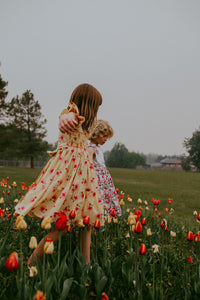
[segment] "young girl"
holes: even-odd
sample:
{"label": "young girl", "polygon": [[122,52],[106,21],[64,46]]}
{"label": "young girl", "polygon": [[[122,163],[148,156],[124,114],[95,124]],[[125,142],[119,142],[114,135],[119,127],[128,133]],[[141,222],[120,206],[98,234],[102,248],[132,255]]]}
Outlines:
{"label": "young girl", "polygon": [[[97,113],[98,109],[102,102],[102,96],[94,87],[88,84],[80,84],[73,92],[71,96],[68,108],[63,111],[62,114],[69,114],[68,121],[70,120],[70,114],[72,111],[73,119],[75,114],[76,119],[72,124],[77,127],[72,131],[64,133],[60,132],[59,136],[57,149],[50,153],[51,157],[47,164],[32,187],[15,207],[15,212],[20,215],[43,219],[50,216],[52,222],[56,220],[57,216],[60,212],[64,212],[69,220],[70,211],[75,211],[76,215],[74,220],[76,224],[86,216],[90,217],[90,224],[93,225],[96,219],[100,219],[101,224],[103,225],[103,206],[98,188],[98,182],[95,170],[89,158],[87,150],[88,134],[89,129],[92,125]],[[84,248],[86,248],[85,258],[87,264],[90,260],[90,251],[91,227],[88,227]],[[38,245],[28,262],[30,265],[37,255],[40,259],[43,255],[44,238]],[[54,230],[45,237],[52,238],[54,243],[59,239],[59,230]]]}
{"label": "young girl", "polygon": [[104,144],[107,140],[113,136],[113,130],[107,121],[101,120],[95,121],[95,123],[89,134],[89,139],[90,141],[88,150],[92,158],[97,175],[100,193],[101,193],[101,197],[106,208],[105,213],[107,215],[111,215],[110,213],[114,208],[116,216],[121,216],[121,210],[119,202],[113,181],[110,174],[105,165],[103,153],[100,146]]}

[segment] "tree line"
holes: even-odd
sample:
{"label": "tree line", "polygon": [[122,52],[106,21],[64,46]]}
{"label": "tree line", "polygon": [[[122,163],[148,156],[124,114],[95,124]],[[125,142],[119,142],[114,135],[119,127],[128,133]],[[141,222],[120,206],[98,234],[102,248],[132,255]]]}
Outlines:
{"label": "tree line", "polygon": [[[30,90],[26,90],[21,97],[17,96],[10,101],[5,101],[8,94],[7,87],[9,83],[3,80],[0,73],[0,154],[1,159],[30,160],[30,164],[33,169],[34,165],[34,160],[39,159],[46,160],[48,156],[46,152],[55,148],[56,144],[53,145],[48,143],[45,139],[47,132],[45,125],[47,121],[44,117],[41,110],[41,106],[37,100],[35,100],[34,95]],[[108,167],[125,168],[135,168],[139,165],[146,165],[146,156],[143,154],[137,153],[133,151],[129,152],[125,145],[120,143],[116,143],[111,150],[105,153],[105,162]],[[181,157],[183,170],[189,171],[194,166],[198,172],[200,169],[200,128],[194,132],[191,138],[185,138],[183,144],[188,154]]]}

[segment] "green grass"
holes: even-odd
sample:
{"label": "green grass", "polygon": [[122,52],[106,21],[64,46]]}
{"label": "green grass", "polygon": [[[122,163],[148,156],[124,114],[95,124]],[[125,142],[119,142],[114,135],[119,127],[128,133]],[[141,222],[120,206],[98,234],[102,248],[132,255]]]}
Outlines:
{"label": "green grass", "polygon": [[[125,169],[111,168],[110,171],[116,188],[118,188],[128,194],[135,200],[140,199],[149,201],[153,198],[161,200],[160,208],[170,207],[167,202],[168,198],[173,198],[173,203],[171,206],[176,210],[176,217],[181,219],[185,222],[186,221],[194,220],[192,214],[194,210],[200,211],[200,173],[169,171],[161,171],[141,170]],[[0,170],[0,180],[9,176],[10,178],[9,183],[16,181],[19,186],[21,182],[25,182],[27,186],[33,182],[39,174],[42,168],[29,169],[31,168],[13,167],[2,167]]]}

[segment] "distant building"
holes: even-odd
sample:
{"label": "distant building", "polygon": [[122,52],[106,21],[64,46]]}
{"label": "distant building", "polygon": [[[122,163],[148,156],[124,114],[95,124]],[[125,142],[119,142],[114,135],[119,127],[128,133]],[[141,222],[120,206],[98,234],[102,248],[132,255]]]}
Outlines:
{"label": "distant building", "polygon": [[181,161],[180,159],[172,158],[166,158],[160,161],[161,167],[163,169],[169,169],[182,170]]}

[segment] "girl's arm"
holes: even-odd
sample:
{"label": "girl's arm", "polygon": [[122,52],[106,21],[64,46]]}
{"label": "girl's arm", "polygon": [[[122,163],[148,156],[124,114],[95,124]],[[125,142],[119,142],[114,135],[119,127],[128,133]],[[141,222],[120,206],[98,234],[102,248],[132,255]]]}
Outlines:
{"label": "girl's arm", "polygon": [[77,119],[76,121],[76,116],[74,112],[69,112],[67,113],[61,114],[59,118],[59,130],[63,133],[68,132],[72,132],[78,124]]}

